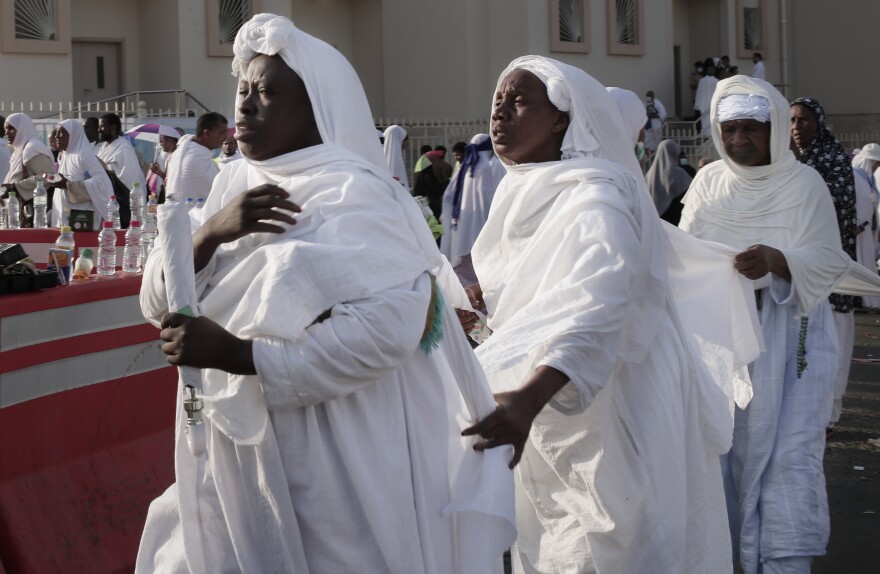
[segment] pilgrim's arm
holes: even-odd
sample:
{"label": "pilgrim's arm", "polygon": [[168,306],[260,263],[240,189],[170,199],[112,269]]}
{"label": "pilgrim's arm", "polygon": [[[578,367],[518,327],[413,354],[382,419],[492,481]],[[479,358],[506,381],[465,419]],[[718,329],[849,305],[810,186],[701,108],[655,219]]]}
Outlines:
{"label": "pilgrim's arm", "polygon": [[738,272],[750,279],[754,280],[762,278],[769,272],[787,281],[791,281],[791,273],[785,255],[778,249],[761,244],[752,246],[735,256],[734,265]]}
{"label": "pilgrim's arm", "polygon": [[431,297],[431,285],[427,275],[423,275],[412,284],[398,286],[359,300],[333,306],[329,317],[308,327],[302,334],[291,339],[257,338],[253,343],[253,358],[269,407],[300,407],[323,402],[347,395],[380,380],[412,357],[414,353],[422,353],[417,348],[425,327],[426,314]]}
{"label": "pilgrim's arm", "polygon": [[37,154],[26,163],[27,174],[31,174],[27,178],[17,181],[15,185],[16,190],[23,200],[27,201],[33,198],[33,192],[36,187],[37,181],[43,179],[43,174],[52,174],[56,173],[54,165],[50,158],[41,154]]}

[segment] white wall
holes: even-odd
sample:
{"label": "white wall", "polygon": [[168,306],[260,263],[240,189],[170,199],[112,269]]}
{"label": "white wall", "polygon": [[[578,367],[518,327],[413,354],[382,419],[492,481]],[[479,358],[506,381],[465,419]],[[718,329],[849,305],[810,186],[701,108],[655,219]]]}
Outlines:
{"label": "white wall", "polygon": [[140,78],[138,89],[147,90],[166,90],[179,88],[181,63],[179,22],[176,17],[178,0],[151,0],[147,2],[139,2],[137,19],[142,32],[139,37]]}
{"label": "white wall", "polygon": [[66,107],[73,98],[71,55],[24,54],[0,53],[0,114],[9,115],[9,102],[14,102],[17,112],[21,102],[52,102],[56,109],[59,101]]}
{"label": "white wall", "polygon": [[122,85],[123,93],[140,89],[140,43],[139,38],[141,27],[137,18],[138,10],[138,0],[78,0],[72,6],[71,15],[72,25],[71,36],[73,41],[94,39],[122,41]]}

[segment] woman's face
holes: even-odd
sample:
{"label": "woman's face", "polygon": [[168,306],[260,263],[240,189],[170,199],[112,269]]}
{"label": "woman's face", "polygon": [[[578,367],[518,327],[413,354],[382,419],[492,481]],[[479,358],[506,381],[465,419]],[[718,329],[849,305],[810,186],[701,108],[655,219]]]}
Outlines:
{"label": "woman's face", "polygon": [[814,113],[808,107],[801,104],[796,104],[790,108],[790,125],[792,138],[798,148],[804,148],[810,144],[815,139],[818,129],[818,122]]}
{"label": "woman's face", "polygon": [[159,143],[162,150],[166,153],[170,153],[174,151],[177,147],[178,139],[169,137],[168,136],[160,135],[159,138]]}
{"label": "woman's face", "polygon": [[243,155],[254,160],[261,161],[323,143],[316,125],[310,100],[305,85],[299,76],[285,64],[279,56],[259,55],[251,61],[243,77],[239,81],[239,99],[236,117],[236,139]]}
{"label": "woman's face", "polygon": [[70,135],[66,129],[62,127],[58,127],[56,131],[57,147],[60,151],[65,151],[68,147],[70,139]]}
{"label": "woman's face", "polygon": [[5,131],[5,135],[9,144],[11,145],[14,144],[15,138],[17,134],[17,129],[11,124],[7,121],[4,126]]}
{"label": "woman's face", "polygon": [[505,77],[496,93],[491,120],[491,137],[497,154],[504,159],[515,164],[554,161],[561,159],[561,143],[569,122],[568,114],[560,111],[549,101],[545,85],[532,73],[523,69],[515,69]]}

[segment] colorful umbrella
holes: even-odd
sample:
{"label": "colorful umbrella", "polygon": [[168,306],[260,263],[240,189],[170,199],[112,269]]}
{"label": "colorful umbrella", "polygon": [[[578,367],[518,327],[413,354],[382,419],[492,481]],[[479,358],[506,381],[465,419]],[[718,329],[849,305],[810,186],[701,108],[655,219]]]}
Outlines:
{"label": "colorful umbrella", "polygon": [[158,143],[160,135],[177,139],[181,137],[175,128],[163,124],[153,123],[149,123],[136,126],[124,133],[137,139]]}

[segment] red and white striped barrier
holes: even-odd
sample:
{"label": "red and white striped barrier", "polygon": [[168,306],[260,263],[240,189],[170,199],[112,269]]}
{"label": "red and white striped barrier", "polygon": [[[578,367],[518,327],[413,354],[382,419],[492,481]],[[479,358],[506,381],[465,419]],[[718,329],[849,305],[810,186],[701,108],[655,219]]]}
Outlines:
{"label": "red and white striped barrier", "polygon": [[[87,572],[131,572],[149,503],[173,482],[173,436],[177,370],[169,366],[159,348],[158,330],[144,321],[138,303],[141,276],[118,273],[113,277],[94,277],[93,281],[24,294],[0,296],[0,557],[0,573]],[[40,234],[47,230],[21,230]]]}

